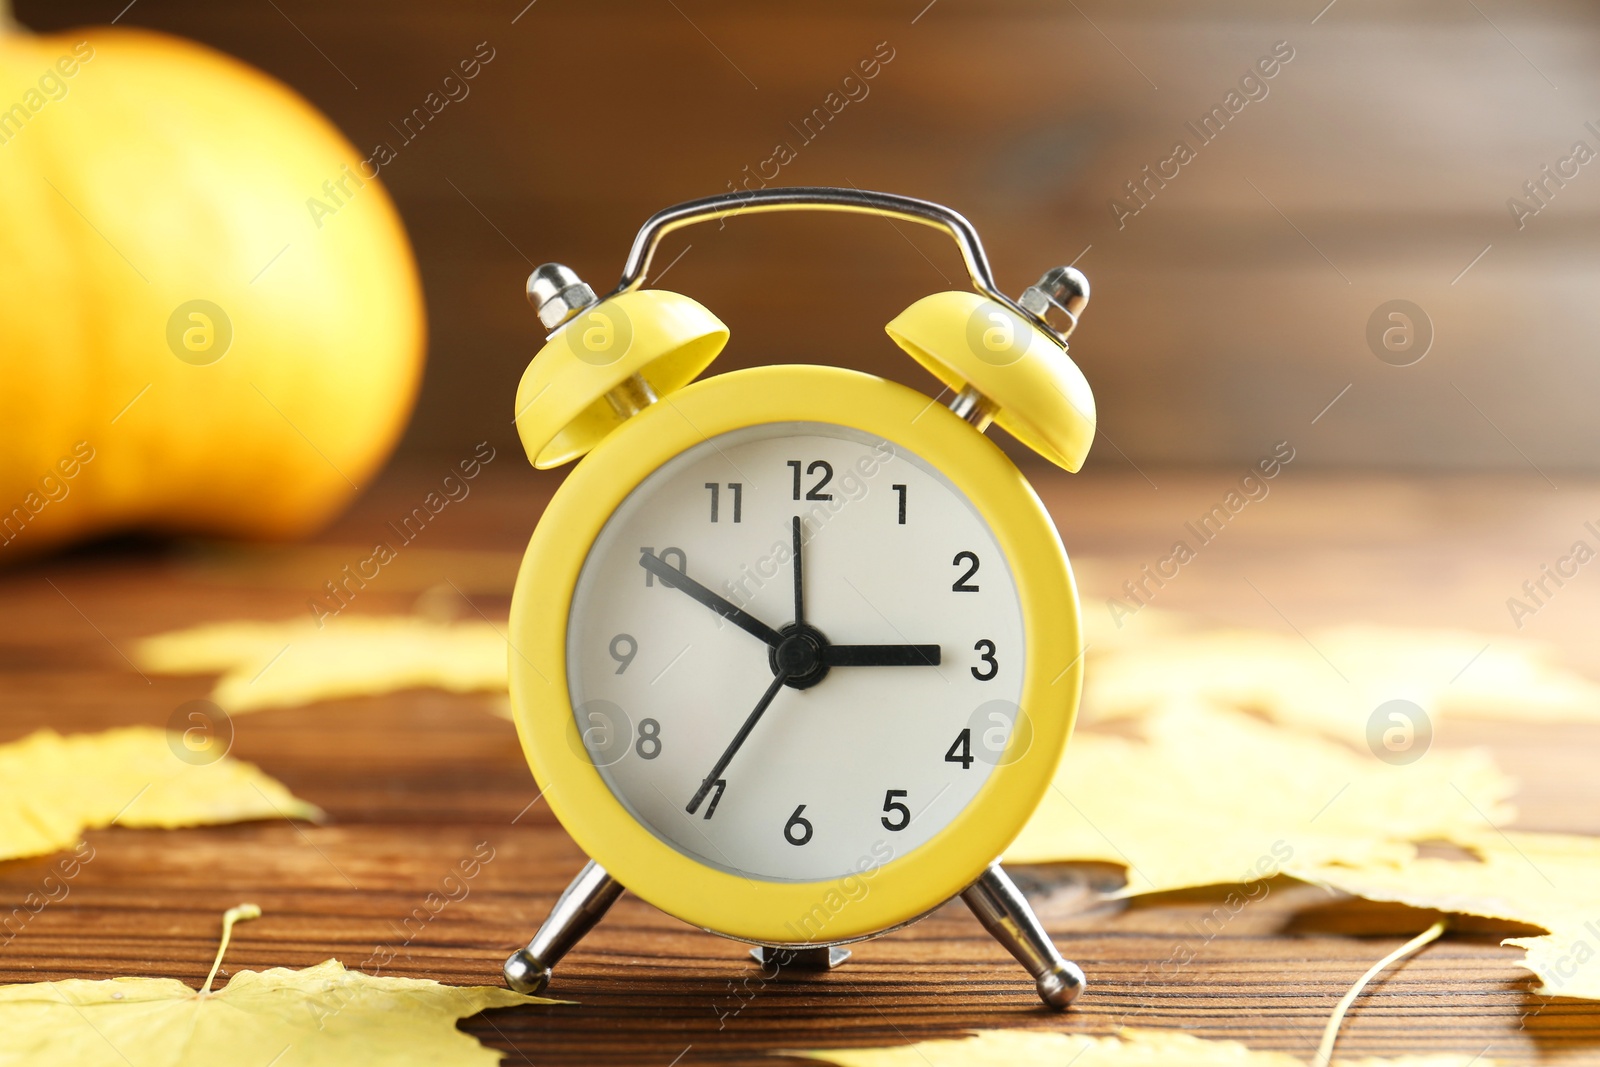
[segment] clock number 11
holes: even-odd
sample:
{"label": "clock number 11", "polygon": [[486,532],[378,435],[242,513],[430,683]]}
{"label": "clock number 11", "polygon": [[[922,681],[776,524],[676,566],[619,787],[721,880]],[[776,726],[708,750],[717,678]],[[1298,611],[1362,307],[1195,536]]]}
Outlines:
{"label": "clock number 11", "polygon": [[[727,488],[732,495],[732,523],[742,523],[742,483],[727,483]],[[719,520],[719,483],[709,482],[703,485],[710,493],[710,521],[716,524]]]}

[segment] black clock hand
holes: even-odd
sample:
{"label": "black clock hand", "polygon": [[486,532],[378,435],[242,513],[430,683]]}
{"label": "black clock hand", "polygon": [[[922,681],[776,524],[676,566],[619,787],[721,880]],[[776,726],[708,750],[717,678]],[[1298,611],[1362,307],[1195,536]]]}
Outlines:
{"label": "black clock hand", "polygon": [[795,624],[798,628],[804,621],[804,607],[802,565],[802,524],[799,515],[793,518],[792,531],[793,577],[795,609]]}
{"label": "black clock hand", "polygon": [[782,635],[741,608],[685,575],[650,552],[642,552],[639,564],[667,585],[680,590],[770,646],[776,646],[783,640]]}
{"label": "black clock hand", "polygon": [[789,677],[788,672],[780,671],[774,679],[690,801],[686,808],[688,814],[693,815],[713,787],[775,697]]}
{"label": "black clock hand", "polygon": [[828,645],[821,649],[822,662],[830,667],[915,666],[939,666],[941,662],[941,645]]}

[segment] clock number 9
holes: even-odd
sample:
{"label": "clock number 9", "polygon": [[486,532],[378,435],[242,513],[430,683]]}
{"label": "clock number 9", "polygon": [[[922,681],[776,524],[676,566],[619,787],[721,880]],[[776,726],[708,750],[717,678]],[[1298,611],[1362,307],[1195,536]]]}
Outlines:
{"label": "clock number 9", "polygon": [[614,674],[621,675],[628,669],[637,654],[638,648],[636,640],[631,634],[619,633],[610,641],[609,652],[611,656],[619,665]]}
{"label": "clock number 9", "polygon": [[635,751],[642,759],[653,760],[660,755],[662,748],[662,743],[659,736],[660,726],[659,722],[652,718],[646,718],[641,720],[638,726],[638,737],[635,744]]}
{"label": "clock number 9", "polygon": [[813,829],[811,822],[805,819],[802,814],[805,809],[806,805],[802,804],[797,807],[784,827],[784,837],[791,845],[802,846],[808,843],[812,839]]}
{"label": "clock number 9", "polygon": [[892,822],[887,815],[880,818],[880,822],[888,831],[903,831],[909,824],[911,820],[911,814],[909,808],[904,804],[899,802],[899,798],[905,798],[908,794],[907,790],[887,790],[883,810],[888,813],[894,813],[898,815],[898,819]]}
{"label": "clock number 9", "polygon": [[981,653],[980,659],[988,668],[986,672],[981,672],[977,666],[970,668],[971,676],[980,681],[988,681],[994,679],[998,673],[998,663],[996,657],[996,644],[990,639],[981,639],[974,646],[974,650]]}

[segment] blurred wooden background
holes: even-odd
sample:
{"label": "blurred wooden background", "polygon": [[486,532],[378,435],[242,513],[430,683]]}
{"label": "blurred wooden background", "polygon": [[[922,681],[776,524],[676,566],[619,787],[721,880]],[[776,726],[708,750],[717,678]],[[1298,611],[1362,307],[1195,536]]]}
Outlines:
{"label": "blurred wooden background", "polygon": [[[187,35],[241,57],[297,87],[366,151],[385,140],[398,155],[382,172],[413,235],[431,311],[431,365],[406,455],[455,454],[483,436],[511,447],[511,395],[540,334],[521,292],[530,265],[556,258],[608,288],[641,221],[665,204],[725,190],[787,142],[796,154],[772,183],[857,185],[934,198],[968,214],[982,231],[1004,286],[1015,293],[1046,267],[1075,259],[1094,281],[1094,302],[1072,346],[1100,397],[1102,438],[1089,469],[1180,463],[1245,465],[1288,438],[1308,465],[1499,468],[1536,482],[1600,458],[1595,396],[1600,165],[1581,167],[1520,230],[1505,202],[1584,140],[1599,151],[1600,10],[1574,0],[1329,0],[1190,2],[900,0],[777,7],[712,0],[403,2],[18,0],[17,18],[38,31],[111,21]],[[691,231],[663,251],[668,286],[696,295],[734,328],[723,368],[773,361],[836,362],[931,385],[883,336],[880,325],[920,294],[962,284],[959,262],[938,236],[859,219],[763,219]],[[1412,367],[1382,363],[1365,340],[1369,316],[1390,299],[1413,300],[1433,322],[1432,350]],[[1204,147],[1189,130],[1282,40],[1294,58]],[[483,41],[495,58],[408,144],[396,128]],[[1120,226],[1108,204],[1184,138],[1197,155]],[[808,142],[795,129],[867,58],[894,57]]]}

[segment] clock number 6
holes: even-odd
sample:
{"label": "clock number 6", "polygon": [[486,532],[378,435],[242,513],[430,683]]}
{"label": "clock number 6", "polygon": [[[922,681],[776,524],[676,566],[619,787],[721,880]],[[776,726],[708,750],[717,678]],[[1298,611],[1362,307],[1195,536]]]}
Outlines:
{"label": "clock number 6", "polygon": [[952,565],[958,567],[962,566],[964,562],[968,565],[966,570],[952,585],[952,591],[959,592],[979,592],[979,586],[970,582],[979,570],[979,560],[976,554],[970,551],[961,551],[956,554],[952,561]]}
{"label": "clock number 6", "polygon": [[988,681],[997,677],[999,666],[995,655],[996,649],[994,642],[988,639],[980,639],[974,646],[974,650],[980,652],[980,661],[988,666],[987,672],[980,672],[979,668],[975,666],[970,669],[972,676],[979,681]]}
{"label": "clock number 6", "polygon": [[791,845],[802,846],[808,843],[813,837],[813,827],[811,822],[805,819],[802,814],[805,809],[806,805],[802,804],[797,807],[784,827],[784,837]]}
{"label": "clock number 6", "polygon": [[899,816],[896,821],[892,821],[887,815],[880,818],[880,822],[888,831],[903,831],[909,824],[911,820],[911,814],[909,808],[898,800],[908,795],[907,790],[887,790],[883,808],[886,813],[893,813]]}

